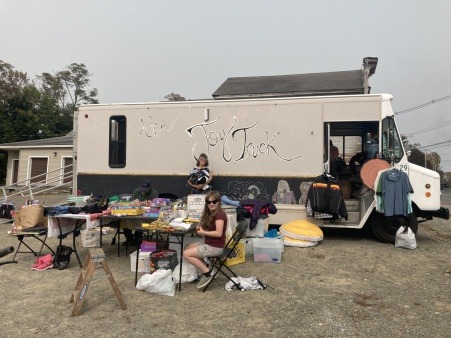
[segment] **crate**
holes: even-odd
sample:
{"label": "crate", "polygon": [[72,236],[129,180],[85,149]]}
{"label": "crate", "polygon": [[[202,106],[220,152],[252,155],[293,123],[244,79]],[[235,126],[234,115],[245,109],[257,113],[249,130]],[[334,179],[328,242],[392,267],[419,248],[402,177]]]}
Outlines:
{"label": "crate", "polygon": [[178,263],[177,252],[174,250],[162,250],[150,254],[150,272],[154,272],[155,270],[162,269],[169,269],[174,270]]}
{"label": "crate", "polygon": [[202,213],[203,209],[204,211],[206,194],[192,194],[187,196],[187,210],[190,211],[195,211],[200,212],[201,215]]}
{"label": "crate", "polygon": [[96,247],[100,247],[100,231],[97,230],[93,228],[94,229],[80,230],[82,242],[83,247],[88,248]]}
{"label": "crate", "polygon": [[230,266],[242,263],[246,262],[245,261],[245,245],[244,243],[240,241],[235,247],[236,257],[232,258],[228,258],[225,262],[225,266]]}
{"label": "crate", "polygon": [[280,263],[284,245],[282,239],[270,238],[254,238],[253,241],[254,258],[254,262],[261,262]]}
{"label": "crate", "polygon": [[[149,273],[150,271],[150,252],[141,252],[140,250],[139,254],[138,263],[138,272],[144,272]],[[136,251],[129,255],[131,256],[130,257],[131,271],[134,272],[136,271],[136,267],[137,251]]]}

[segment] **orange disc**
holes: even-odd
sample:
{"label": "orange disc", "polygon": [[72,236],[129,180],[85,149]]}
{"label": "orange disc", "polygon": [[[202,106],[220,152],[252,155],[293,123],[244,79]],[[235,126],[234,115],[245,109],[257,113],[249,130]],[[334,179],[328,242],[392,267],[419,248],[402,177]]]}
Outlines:
{"label": "orange disc", "polygon": [[369,188],[374,190],[374,183],[376,178],[379,171],[389,169],[390,165],[387,161],[380,159],[372,159],[366,162],[365,162],[360,171],[360,176],[362,180],[363,183]]}

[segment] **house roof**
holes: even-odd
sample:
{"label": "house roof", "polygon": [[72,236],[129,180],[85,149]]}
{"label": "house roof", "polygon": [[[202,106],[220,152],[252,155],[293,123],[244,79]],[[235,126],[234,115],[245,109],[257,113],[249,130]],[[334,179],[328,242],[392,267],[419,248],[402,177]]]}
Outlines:
{"label": "house roof", "polygon": [[212,95],[215,99],[263,97],[300,96],[333,95],[341,95],[364,94],[364,80],[362,70],[352,70],[350,71],[344,71],[320,73],[297,74],[291,75],[266,76],[246,77],[232,77],[227,79]]}
{"label": "house roof", "polygon": [[73,133],[72,131],[66,135],[58,137],[24,141],[7,143],[0,144],[0,149],[5,150],[11,150],[25,148],[62,148],[73,147]]}

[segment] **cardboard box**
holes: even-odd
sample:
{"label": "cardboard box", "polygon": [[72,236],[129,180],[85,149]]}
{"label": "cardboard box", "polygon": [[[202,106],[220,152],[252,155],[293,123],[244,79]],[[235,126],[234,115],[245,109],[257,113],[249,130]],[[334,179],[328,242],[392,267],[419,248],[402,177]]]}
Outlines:
{"label": "cardboard box", "polygon": [[261,262],[280,263],[284,245],[282,239],[270,238],[254,238],[253,241],[254,258],[254,262]]}
{"label": "cardboard box", "polygon": [[141,252],[152,252],[157,251],[157,242],[153,241],[151,241],[143,240],[140,247]]}
{"label": "cardboard box", "polygon": [[190,211],[196,211],[202,213],[203,209],[204,211],[206,194],[192,194],[187,196],[187,210]]}
{"label": "cardboard box", "polygon": [[[141,252],[140,250],[139,254],[138,263],[138,272],[144,272],[149,273],[150,271],[150,252]],[[136,267],[137,251],[134,251],[130,256],[131,271],[134,272],[136,271]]]}

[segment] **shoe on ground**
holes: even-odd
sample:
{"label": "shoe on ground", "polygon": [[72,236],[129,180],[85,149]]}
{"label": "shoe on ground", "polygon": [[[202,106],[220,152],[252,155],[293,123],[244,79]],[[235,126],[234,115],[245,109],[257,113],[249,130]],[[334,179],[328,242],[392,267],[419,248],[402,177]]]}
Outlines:
{"label": "shoe on ground", "polygon": [[48,269],[53,268],[53,262],[52,255],[50,254],[48,254],[41,257],[40,258],[39,263],[34,269],[34,270],[39,271],[47,270]]}
{"label": "shoe on ground", "polygon": [[48,263],[44,263],[38,266],[38,267],[33,270],[37,271],[42,271],[53,268],[53,263],[49,264]]}
{"label": "shoe on ground", "polygon": [[200,289],[201,288],[205,287],[213,278],[216,272],[216,269],[214,269],[210,272],[210,276],[208,277],[206,277],[203,273],[201,277],[201,278],[196,287]]}
{"label": "shoe on ground", "polygon": [[31,269],[33,270],[37,270],[36,269],[40,264],[42,264],[41,259],[43,257],[40,257],[36,258],[36,259],[34,264],[33,264]]}

